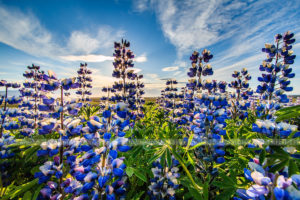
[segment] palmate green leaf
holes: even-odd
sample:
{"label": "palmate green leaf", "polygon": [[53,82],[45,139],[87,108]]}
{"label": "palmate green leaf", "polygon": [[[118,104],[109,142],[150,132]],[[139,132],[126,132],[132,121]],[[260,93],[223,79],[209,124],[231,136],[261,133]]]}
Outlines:
{"label": "palmate green leaf", "polygon": [[4,196],[3,198],[2,196],[2,200],[11,199],[15,199],[13,198],[17,197],[26,192],[36,185],[37,185],[38,181],[38,179],[35,179],[30,182],[26,183],[15,188]]}
{"label": "palmate green leaf", "polygon": [[29,191],[25,192],[25,194],[23,196],[22,200],[31,200],[32,196],[32,193]]}
{"label": "palmate green leaf", "polygon": [[30,173],[33,175],[37,172],[41,171],[39,169],[40,166],[39,165],[37,166],[33,166],[35,167],[31,168]]}
{"label": "palmate green leaf", "polygon": [[189,149],[189,150],[193,150],[205,144],[205,142],[201,142],[199,143],[194,146],[190,148]]}
{"label": "palmate green leaf", "polygon": [[134,173],[134,168],[130,167],[126,167],[126,173],[130,178]]}
{"label": "palmate green leaf", "polygon": [[273,173],[279,171],[284,168],[284,167],[288,165],[289,159],[284,159],[286,160],[283,160],[277,164],[274,165],[269,171]]}
{"label": "palmate green leaf", "polygon": [[165,146],[163,146],[160,150],[155,153],[155,155],[148,160],[148,164],[150,164],[150,165],[156,160],[163,155],[166,150],[167,147]]}
{"label": "palmate green leaf", "polygon": [[294,106],[285,108],[279,110],[274,114],[277,116],[276,120],[277,122],[280,121],[288,120],[294,118],[300,117],[300,105],[296,105],[298,106]]}
{"label": "palmate green leaf", "polygon": [[190,149],[189,148],[194,136],[194,134],[191,134],[188,139],[188,141],[187,145],[185,149],[185,153],[186,152]]}
{"label": "palmate green leaf", "polygon": [[202,187],[197,184],[194,180],[190,172],[186,166],[182,157],[178,154],[174,148],[169,147],[172,152],[173,156],[174,154],[175,160],[176,158],[179,162],[181,166],[187,175],[193,186],[196,190],[196,191],[200,192],[201,189],[202,191]]}
{"label": "palmate green leaf", "polygon": [[231,197],[235,194],[236,190],[236,188],[229,188],[227,189],[226,189],[222,192],[216,197],[216,200],[226,200],[231,199]]}
{"label": "palmate green leaf", "polygon": [[166,155],[167,164],[169,168],[172,166],[172,159],[171,154],[169,149],[167,147],[166,152],[165,156]]}
{"label": "palmate green leaf", "polygon": [[134,147],[130,152],[130,156],[135,157],[140,154],[140,153],[143,149],[143,146],[136,146],[138,147]]}
{"label": "palmate green leaf", "polygon": [[[183,199],[185,200],[189,200],[192,199],[193,196],[190,191],[189,192],[185,192],[183,195]],[[178,193],[177,192],[177,194],[178,194]],[[200,197],[201,199],[201,196]]]}
{"label": "palmate green leaf", "polygon": [[133,171],[136,176],[140,179],[146,183],[147,183],[147,179],[146,175],[142,172],[142,170],[134,168],[133,167]]}
{"label": "palmate green leaf", "polygon": [[203,198],[204,200],[208,200],[209,196],[209,193],[208,188],[209,190],[208,182],[205,182],[203,186]]}
{"label": "palmate green leaf", "polygon": [[23,145],[23,143],[22,139],[17,139],[16,138],[15,143],[8,145],[7,146],[8,148],[12,148],[17,147],[20,149],[32,146],[32,144],[28,145]]}
{"label": "palmate green leaf", "polygon": [[141,197],[145,192],[146,191],[142,191],[138,193],[133,197],[133,200],[139,200]]}
{"label": "palmate green leaf", "polygon": [[199,193],[199,191],[192,187],[190,187],[188,188],[190,193],[192,194],[193,198],[193,199],[198,200],[199,199],[203,199],[203,197],[202,193]]}
{"label": "palmate green leaf", "polygon": [[188,161],[194,166],[195,166],[195,162],[193,158],[191,156],[189,152],[187,152]]}
{"label": "palmate green leaf", "polygon": [[232,187],[236,185],[236,179],[230,176],[228,176],[224,173],[222,172],[221,171],[219,175],[222,179],[223,177],[223,181],[222,181],[224,185],[230,185]]}
{"label": "palmate green leaf", "polygon": [[285,151],[281,148],[283,147],[277,146],[273,146],[275,145],[271,146],[270,144],[270,148],[276,152],[278,156],[282,156],[289,157],[289,154]]}
{"label": "palmate green leaf", "polygon": [[211,184],[221,189],[229,189],[236,188],[232,185],[228,184],[229,185],[224,184],[224,182],[222,181],[215,181]]}
{"label": "palmate green leaf", "polygon": [[265,149],[262,149],[260,154],[259,157],[259,162],[262,163],[264,162],[266,156],[266,152]]}
{"label": "palmate green leaf", "polygon": [[288,170],[289,176],[289,177],[294,174],[297,174],[299,171],[299,169],[297,165],[294,160],[290,159],[289,162]]}
{"label": "palmate green leaf", "polygon": [[276,159],[283,160],[287,159],[289,156],[278,153],[273,153],[275,154],[268,155],[271,159],[276,160]]}
{"label": "palmate green leaf", "polygon": [[27,149],[21,153],[22,158],[26,161],[24,162],[28,162],[32,157],[33,156],[35,156],[37,151],[40,147],[41,146],[37,145],[32,147],[28,149]]}
{"label": "palmate green leaf", "polygon": [[166,156],[166,154],[167,148],[165,152],[164,152],[160,158],[160,163],[163,169],[164,167],[165,169],[166,162],[166,158],[165,160]]}
{"label": "palmate green leaf", "polygon": [[275,165],[273,164],[276,162],[276,158],[274,157],[269,156],[266,163],[266,167],[267,166]]}
{"label": "palmate green leaf", "polygon": [[276,123],[277,122],[288,120],[295,118],[298,118],[300,116],[300,112],[299,111],[297,112],[292,112],[284,114],[279,115],[276,119]]}
{"label": "palmate green leaf", "polygon": [[300,111],[300,105],[295,105],[297,106],[292,106],[284,108],[281,109],[276,112],[275,115],[278,115],[294,111]]}
{"label": "palmate green leaf", "polygon": [[45,186],[41,185],[39,186],[35,189],[35,192],[32,198],[32,200],[36,200],[40,192],[40,190]]}

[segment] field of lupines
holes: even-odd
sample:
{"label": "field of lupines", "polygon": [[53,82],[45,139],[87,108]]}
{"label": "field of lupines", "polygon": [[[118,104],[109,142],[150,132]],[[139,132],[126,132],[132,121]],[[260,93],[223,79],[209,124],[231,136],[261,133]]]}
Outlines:
{"label": "field of lupines", "polygon": [[[76,200],[95,199],[152,199],[235,199],[258,199],[285,200],[300,199],[300,133],[298,128],[300,112],[300,107],[291,102],[287,95],[293,88],[289,86],[294,76],[292,69],[295,57],[292,50],[292,45],[295,41],[293,32],[275,35],[275,44],[265,44],[261,51],[266,54],[266,58],[258,68],[261,72],[261,77],[254,77],[261,83],[255,88],[249,88],[249,82],[253,79],[246,69],[232,72],[232,82],[210,80],[209,76],[213,75],[213,68],[209,63],[213,56],[209,50],[194,51],[190,57],[191,66],[187,75],[190,79],[184,88],[177,88],[177,81],[173,79],[167,80],[165,88],[156,102],[147,102],[143,99],[144,91],[143,75],[135,73],[132,69],[134,56],[128,41],[115,42],[112,76],[120,80],[112,85],[101,89],[105,95],[98,105],[91,105],[90,92],[92,86],[91,71],[86,64],[80,64],[77,77],[59,79],[53,71],[44,72],[42,67],[34,65],[28,66],[24,74],[25,80],[22,85],[1,80],[0,85],[5,90],[5,96],[1,97],[0,162],[0,199],[72,199]],[[19,88],[20,96],[8,97],[6,92],[13,88]],[[76,91],[76,96],[72,95],[72,91]]]}

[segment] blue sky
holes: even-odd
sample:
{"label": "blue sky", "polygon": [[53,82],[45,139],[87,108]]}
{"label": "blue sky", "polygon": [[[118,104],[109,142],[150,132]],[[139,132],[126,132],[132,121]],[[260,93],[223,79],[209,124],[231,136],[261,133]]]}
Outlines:
{"label": "blue sky", "polygon": [[[182,82],[188,81],[186,73],[190,65],[189,56],[196,50],[201,51],[205,48],[209,49],[214,56],[211,63],[215,72],[212,79],[230,81],[232,72],[247,66],[253,78],[250,83],[253,88],[257,86],[258,67],[265,57],[261,50],[265,43],[272,43],[275,34],[290,30],[296,34],[296,42],[294,46],[294,51],[297,57],[293,66],[296,76],[292,81],[294,86],[300,83],[299,57],[300,53],[300,1],[265,0],[261,1],[201,0],[188,0],[184,1],[168,0],[145,0],[129,1],[125,0],[105,1],[90,0],[86,1],[75,0],[71,1],[46,0],[40,1],[22,1],[16,0],[0,1],[0,79],[5,79],[11,81],[24,81],[22,74],[27,66],[33,63],[39,65],[46,71],[50,69],[56,72],[59,78],[74,77],[81,61],[86,62],[93,72],[94,85],[93,96],[100,96],[100,87],[111,84],[114,80],[110,77],[113,69],[112,62],[113,42],[125,38],[131,42],[131,48],[136,56],[135,68],[144,75],[146,86],[146,96],[158,96],[165,85],[161,79],[168,78],[175,78]],[[300,94],[300,87],[294,87],[294,94]]]}

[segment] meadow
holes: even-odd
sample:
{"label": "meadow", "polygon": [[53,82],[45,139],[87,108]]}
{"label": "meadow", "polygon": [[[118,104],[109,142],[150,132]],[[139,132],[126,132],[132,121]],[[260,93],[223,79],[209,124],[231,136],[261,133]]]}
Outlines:
{"label": "meadow", "polygon": [[[214,73],[213,67],[209,63],[214,58],[212,52],[206,49],[192,52],[190,59],[191,65],[187,74],[190,78],[185,87],[179,88],[177,80],[169,78],[159,98],[147,97],[144,90],[143,75],[132,70],[134,63],[134,54],[131,50],[129,41],[114,42],[112,76],[118,80],[111,86],[102,88],[103,97],[90,97],[93,84],[91,77],[92,72],[86,63],[81,63],[77,71],[78,76],[61,79],[52,71],[44,72],[42,66],[32,65],[27,67],[23,75],[25,80],[22,84],[0,80],[0,86],[3,91],[0,101],[1,106],[0,153],[0,199],[41,199],[61,200],[66,199],[80,200],[95,199],[131,199],[135,200],[142,199],[157,200],[166,199],[198,199],[241,200],[250,199],[293,200],[300,199],[300,130],[300,109],[298,97],[288,95],[293,89],[290,85],[295,75],[292,70],[295,57],[291,48],[295,41],[294,34],[289,32],[275,35],[274,44],[263,44],[262,53],[267,55],[258,68],[262,75],[258,77],[252,77],[244,67],[241,71],[232,71],[232,82],[209,79]],[[19,90],[20,96],[8,96],[8,90]],[[251,88],[249,82],[256,78],[260,84],[255,88]],[[54,93],[58,93],[60,97],[55,97]],[[75,90],[75,95],[70,94]]]}

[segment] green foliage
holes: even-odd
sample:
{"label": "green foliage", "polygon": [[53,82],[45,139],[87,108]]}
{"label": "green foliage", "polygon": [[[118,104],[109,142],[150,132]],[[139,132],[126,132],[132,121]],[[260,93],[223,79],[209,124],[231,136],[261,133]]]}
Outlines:
{"label": "green foliage", "polygon": [[293,106],[284,108],[277,111],[275,114],[277,116],[276,121],[278,122],[283,121],[287,121],[291,123],[299,126],[300,124],[300,105],[296,105],[298,106]]}
{"label": "green foliage", "polygon": [[99,110],[100,110],[100,106],[85,106],[87,107],[82,107],[79,112],[78,115],[84,117],[85,120],[89,120],[90,117],[98,114]]}
{"label": "green foliage", "polygon": [[[256,117],[253,113],[249,112],[249,116],[246,120],[234,119],[230,119],[226,120],[227,125],[226,129],[227,135],[222,138],[226,141],[225,152],[226,163],[218,164],[214,163],[214,167],[218,169],[218,173],[215,175],[199,170],[199,164],[204,162],[196,157],[195,153],[201,147],[207,147],[206,142],[202,142],[193,146],[191,145],[194,135],[186,130],[169,121],[170,117],[165,111],[161,109],[154,102],[149,102],[145,107],[145,117],[135,122],[134,128],[126,132],[126,137],[131,137],[130,143],[131,149],[129,152],[123,153],[119,156],[125,156],[126,172],[128,178],[127,199],[149,199],[147,193],[150,180],[153,176],[151,169],[153,162],[160,158],[161,166],[170,166],[173,158],[179,160],[179,165],[181,177],[179,179],[180,187],[176,192],[176,199],[219,199],[221,200],[230,199],[235,195],[235,191],[240,188],[248,188],[250,183],[245,179],[243,170],[248,167],[249,158],[250,159],[257,155],[260,163],[264,163],[264,168],[269,167],[270,171],[277,172],[287,166],[289,171],[289,175],[300,173],[299,168],[300,164],[299,160],[292,157],[280,146],[270,145],[270,150],[266,150],[267,143],[261,147],[253,148],[248,148],[247,144],[258,138],[270,141],[265,135],[252,132],[252,125],[255,121]],[[38,185],[37,180],[33,177],[35,172],[39,171],[39,168],[45,161],[42,157],[38,158],[35,153],[40,149],[40,143],[49,139],[60,137],[55,133],[45,136],[41,136],[36,133],[27,140],[17,139],[16,143],[9,146],[15,154],[14,158],[9,159],[13,165],[10,170],[12,184],[7,187],[1,187],[1,199],[21,198],[24,199],[36,199],[40,190],[44,185]],[[293,107],[280,110],[276,114],[280,120],[289,120],[287,113],[292,112],[295,120],[295,113],[299,111],[299,107]],[[100,107],[86,107],[81,109],[79,114],[88,120],[90,116],[98,114]],[[187,145],[182,145],[183,137],[187,137]],[[18,132],[14,132],[15,138],[22,138]],[[256,150],[260,150],[258,155]],[[296,147],[298,151],[300,147]]]}
{"label": "green foliage", "polygon": [[[9,191],[6,195],[1,197],[1,199],[5,200],[8,199],[13,199],[24,194],[23,199],[27,198],[27,199],[31,199],[32,194],[29,190],[34,187],[38,185],[38,179],[35,179],[31,181],[19,186],[14,187],[13,185],[9,187],[12,187],[11,191]],[[25,198],[24,197],[25,195]]]}

